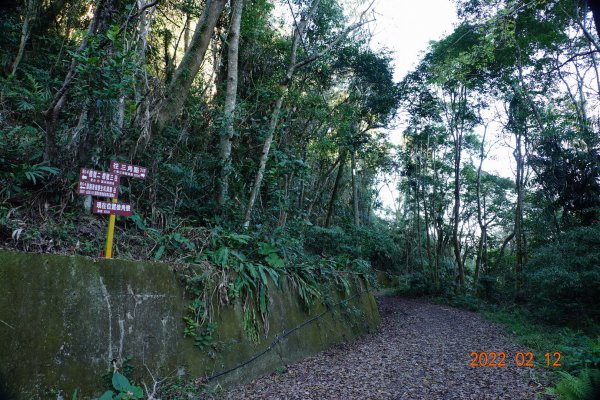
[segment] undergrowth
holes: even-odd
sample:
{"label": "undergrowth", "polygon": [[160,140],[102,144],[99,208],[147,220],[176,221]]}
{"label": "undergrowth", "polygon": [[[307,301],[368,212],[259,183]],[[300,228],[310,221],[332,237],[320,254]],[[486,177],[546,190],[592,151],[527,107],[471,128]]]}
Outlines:
{"label": "undergrowth", "polygon": [[185,335],[194,338],[195,346],[201,349],[208,348],[209,352],[216,350],[212,344],[213,334],[218,328],[214,320],[217,309],[239,301],[243,310],[243,328],[250,340],[258,342],[269,333],[269,293],[273,290],[281,290],[284,279],[298,295],[307,308],[317,300],[325,302],[327,294],[333,292],[344,292],[347,297],[357,280],[370,272],[369,263],[361,259],[354,259],[345,254],[333,256],[316,255],[305,252],[301,241],[274,234],[268,237],[257,234],[252,235],[233,232],[218,227],[210,230],[202,249],[183,258],[189,263],[179,270],[187,291],[192,299],[187,309]]}

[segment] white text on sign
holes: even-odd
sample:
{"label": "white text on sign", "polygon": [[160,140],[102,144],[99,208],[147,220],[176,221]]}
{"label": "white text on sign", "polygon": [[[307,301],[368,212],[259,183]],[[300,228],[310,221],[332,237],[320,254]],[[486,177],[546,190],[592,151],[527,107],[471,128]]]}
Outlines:
{"label": "white text on sign", "polygon": [[118,197],[119,175],[111,173],[93,170],[92,169],[82,168],[80,171],[80,177],[78,185],[78,193],[82,195],[90,195],[94,196],[116,198]]}
{"label": "white text on sign", "polygon": [[130,204],[119,203],[103,202],[105,201],[95,200],[93,206],[93,212],[96,214],[101,214],[108,215],[112,214],[115,215],[128,216],[132,216],[132,208]]}
{"label": "white text on sign", "polygon": [[111,161],[110,172],[116,174],[131,177],[145,179],[147,175],[147,168],[130,164],[115,161]]}

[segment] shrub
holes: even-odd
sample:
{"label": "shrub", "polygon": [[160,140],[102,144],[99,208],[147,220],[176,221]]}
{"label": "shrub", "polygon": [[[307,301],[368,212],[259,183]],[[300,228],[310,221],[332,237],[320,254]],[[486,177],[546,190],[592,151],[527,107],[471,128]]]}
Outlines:
{"label": "shrub", "polygon": [[592,370],[588,369],[583,371],[578,377],[563,371],[558,372],[562,377],[555,387],[547,391],[547,394],[556,395],[559,400],[594,400],[600,398],[600,370]]}
{"label": "shrub", "polygon": [[529,301],[539,307],[543,318],[557,322],[562,322],[576,318],[581,319],[589,318],[596,319],[600,318],[600,310],[598,306],[597,297],[600,292],[600,226],[596,226],[574,228],[564,233],[557,241],[541,247],[532,256],[527,266],[526,286],[525,287]]}

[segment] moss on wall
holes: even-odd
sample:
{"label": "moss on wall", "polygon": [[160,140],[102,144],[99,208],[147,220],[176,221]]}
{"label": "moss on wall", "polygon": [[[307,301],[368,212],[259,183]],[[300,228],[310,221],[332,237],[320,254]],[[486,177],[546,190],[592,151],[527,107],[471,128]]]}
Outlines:
{"label": "moss on wall", "polygon": [[[188,301],[172,268],[164,264],[0,251],[0,372],[22,398],[47,398],[54,390],[69,394],[77,388],[83,397],[97,395],[105,388],[102,375],[109,370],[113,359],[120,363],[129,356],[136,367],[136,379],[149,379],[144,374],[144,363],[156,378],[177,374],[192,377],[206,376],[237,366],[269,346],[277,337],[326,310],[326,305],[317,304],[306,311],[294,291],[285,281],[279,289],[270,289],[269,319],[270,333],[257,344],[247,338],[242,325],[243,311],[239,303],[219,310],[215,318],[218,328],[215,337],[218,351],[209,353],[193,347],[193,341],[183,338],[183,317]],[[313,322],[290,334],[270,351],[247,366],[219,378],[221,384],[240,382],[274,370],[278,366],[295,361],[374,328],[380,320],[373,296],[366,292],[354,297],[346,307],[332,309]],[[366,289],[363,284],[353,289],[358,293]],[[337,302],[341,297],[335,293],[332,297]]]}

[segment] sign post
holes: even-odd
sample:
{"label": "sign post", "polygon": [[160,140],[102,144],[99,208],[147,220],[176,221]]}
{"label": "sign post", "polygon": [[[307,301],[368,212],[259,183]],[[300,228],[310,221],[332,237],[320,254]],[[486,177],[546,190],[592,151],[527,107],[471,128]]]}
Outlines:
{"label": "sign post", "polygon": [[78,185],[78,193],[84,195],[90,195],[99,197],[110,198],[111,202],[95,200],[93,204],[93,212],[96,214],[102,214],[109,215],[109,222],[104,254],[105,258],[110,259],[113,253],[113,244],[116,215],[128,216],[132,216],[132,208],[130,204],[118,203],[118,191],[121,176],[125,176],[137,178],[145,179],[147,175],[147,169],[143,167],[112,161],[111,164],[110,172],[97,171],[92,169],[82,168],[80,172],[80,179]]}
{"label": "sign post", "polygon": [[[109,222],[106,242],[105,249],[105,257],[108,259],[112,258],[112,249],[114,234],[115,223],[116,219],[116,215],[114,214],[110,214],[109,217]],[[117,203],[117,198],[113,198],[112,201],[113,205]]]}

